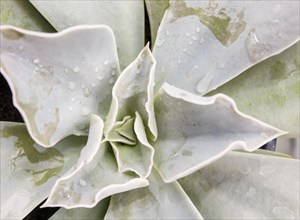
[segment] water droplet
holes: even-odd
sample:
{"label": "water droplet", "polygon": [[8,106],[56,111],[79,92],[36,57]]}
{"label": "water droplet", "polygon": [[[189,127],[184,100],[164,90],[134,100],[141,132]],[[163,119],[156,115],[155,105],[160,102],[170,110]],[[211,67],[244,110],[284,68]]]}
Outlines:
{"label": "water droplet", "polygon": [[166,33],[167,36],[171,35],[170,34],[169,30],[167,30]]}
{"label": "water droplet", "polygon": [[79,183],[81,186],[86,186],[87,184],[85,180],[81,179],[80,178]]}
{"label": "water droplet", "polygon": [[93,70],[96,72],[100,71],[99,70],[99,68],[97,67]]}
{"label": "water droplet", "polygon": [[181,64],[182,61],[179,59],[177,61],[178,64]]}
{"label": "water droplet", "polygon": [[113,70],[111,74],[113,75],[111,76],[113,76],[117,75],[116,74],[115,70],[114,72]]}
{"label": "water droplet", "polygon": [[113,79],[112,77],[109,81],[110,84],[113,84],[115,81],[114,77]]}
{"label": "water droplet", "polygon": [[213,78],[214,77],[210,74],[207,74],[197,83],[196,87],[196,91],[200,93],[200,94],[204,94],[208,90]]}
{"label": "water droplet", "polygon": [[91,83],[91,86],[94,87],[96,86],[95,83]]}
{"label": "water droplet", "polygon": [[271,174],[275,171],[275,168],[273,164],[271,163],[272,164],[263,165],[259,172],[259,174],[263,176]]}
{"label": "water droplet", "polygon": [[188,37],[191,35],[189,34],[191,33],[187,32],[184,34]]}
{"label": "water droplet", "polygon": [[219,64],[218,62],[218,68],[220,69],[224,69],[225,68],[225,64],[220,62]]}
{"label": "water droplet", "polygon": [[215,0],[210,0],[209,3],[209,7],[213,9],[214,9],[218,6],[218,2]]}
{"label": "water droplet", "polygon": [[71,106],[69,106],[69,111],[73,112],[71,111],[73,111],[73,107]]}
{"label": "water droplet", "polygon": [[201,44],[203,43],[207,40],[202,36],[199,41],[200,45]]}
{"label": "water droplet", "polygon": [[36,64],[41,63],[39,62],[41,61],[37,58],[32,61],[35,65]]}
{"label": "water droplet", "polygon": [[89,97],[91,93],[91,91],[88,87],[84,87],[83,89],[83,93],[85,97]]}
{"label": "water droplet", "polygon": [[72,99],[71,97],[71,101],[74,102],[75,100],[74,96]]}
{"label": "water droplet", "polygon": [[81,108],[81,115],[86,116],[90,113],[90,109],[84,106]]}
{"label": "water droplet", "polygon": [[136,72],[136,74],[140,74],[141,73],[141,69],[137,69]]}
{"label": "water droplet", "polygon": [[22,46],[21,44],[18,48],[20,49],[18,50],[23,50],[24,48],[23,44]]}
{"label": "water droplet", "polygon": [[186,52],[188,50],[185,48],[184,47],[183,52]]}
{"label": "water droplet", "polygon": [[100,75],[96,78],[101,81],[101,79],[102,81],[104,77],[101,75]]}
{"label": "water droplet", "polygon": [[76,65],[73,69],[73,73],[74,72],[76,73],[80,71],[80,68],[77,66]]}
{"label": "water droplet", "polygon": [[195,41],[199,39],[195,36],[194,36],[191,38]]}
{"label": "water droplet", "polygon": [[199,33],[201,29],[199,28],[201,27],[196,27],[195,31],[198,33]]}
{"label": "water droplet", "polygon": [[192,45],[194,43],[191,41],[189,41],[189,45]]}
{"label": "water droplet", "polygon": [[69,72],[69,69],[65,68],[64,72],[67,73]]}
{"label": "water droplet", "polygon": [[247,192],[247,196],[249,197],[253,197],[256,193],[256,189],[254,187],[250,187],[248,191]]}
{"label": "water droplet", "polygon": [[108,65],[109,64],[109,60],[105,60],[104,63],[104,65]]}
{"label": "water droplet", "polygon": [[159,39],[156,41],[156,45],[160,47],[161,46],[165,43],[165,39]]}
{"label": "water droplet", "polygon": [[71,81],[69,82],[68,83],[68,87],[70,90],[74,90],[76,87],[76,83]]}
{"label": "water droplet", "polygon": [[271,45],[266,43],[260,42],[257,37],[254,31],[255,30],[251,30],[246,40],[246,48],[251,62],[257,62],[261,60],[268,54],[271,52]]}

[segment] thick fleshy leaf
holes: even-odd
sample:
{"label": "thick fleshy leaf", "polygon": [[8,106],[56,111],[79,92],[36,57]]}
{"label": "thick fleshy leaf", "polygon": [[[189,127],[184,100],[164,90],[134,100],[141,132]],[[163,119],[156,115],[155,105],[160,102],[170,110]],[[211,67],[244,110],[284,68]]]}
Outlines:
{"label": "thick fleshy leaf", "polygon": [[148,44],[140,53],[136,60],[129,65],[122,73],[116,82],[113,89],[112,94],[112,102],[110,110],[107,119],[105,129],[105,134],[113,128],[114,124],[118,121],[122,121],[124,117],[128,116],[135,117],[136,110],[141,116],[146,127],[147,134],[151,139],[155,140],[157,136],[157,130],[154,109],[154,96],[153,92],[154,82],[154,77],[156,62],[150,50]]}
{"label": "thick fleshy leaf", "polygon": [[36,9],[29,1],[11,0],[1,0],[0,3],[0,24],[3,25],[3,24],[12,25],[22,28],[30,30],[48,32],[55,32],[55,30],[48,22]]}
{"label": "thick fleshy leaf", "polygon": [[46,199],[56,179],[63,175],[77,160],[80,154],[80,151],[87,139],[83,137],[77,137],[71,136],[60,142],[51,149],[46,149],[36,144],[29,135],[24,124],[9,122],[1,122],[0,125],[1,174],[1,219],[23,219],[33,208]]}
{"label": "thick fleshy leaf", "polygon": [[153,46],[156,38],[157,32],[157,31],[160,25],[162,19],[164,15],[165,11],[169,6],[169,1],[167,0],[154,0],[156,1],[150,0],[145,0],[147,10],[149,18],[150,24],[151,38],[151,42]]}
{"label": "thick fleshy leaf", "polygon": [[112,196],[111,200],[105,219],[202,219],[202,217],[181,187],[177,182],[173,182],[167,184],[163,182],[160,176],[154,168],[149,178],[149,186],[144,188],[131,191]]}
{"label": "thick fleshy leaf", "polygon": [[191,175],[179,180],[179,182],[203,216],[206,219],[276,219],[280,220],[285,219],[299,219],[300,215],[299,210],[300,203],[299,198],[299,181],[300,165],[298,160],[276,157],[254,154],[249,154],[234,152],[230,152],[221,159],[207,166]]}
{"label": "thick fleshy leaf", "polygon": [[237,105],[242,111],[281,129],[289,131],[289,137],[299,137],[299,120],[300,110],[299,106],[300,88],[300,66],[299,55],[300,45],[299,42],[275,57],[270,58],[260,63],[249,69],[231,81],[220,87],[215,91],[209,94],[224,93],[230,96],[236,101]]}
{"label": "thick fleshy leaf", "polygon": [[166,12],[160,26],[157,37],[153,53],[158,62],[157,65],[156,86],[157,90],[164,81],[178,87],[197,94],[204,94],[216,88],[238,75],[246,69],[266,58],[280,52],[294,43],[299,39],[299,21],[298,16],[299,12],[298,1],[292,1],[277,2],[269,1],[193,1],[175,0],[170,2],[170,7]]}
{"label": "thick fleshy leaf", "polygon": [[99,116],[93,115],[91,118],[91,125],[87,145],[82,150],[81,155],[76,165],[65,175],[56,181],[48,199],[42,207],[63,207],[68,209],[71,208],[89,208],[93,207],[101,200],[111,195],[133,189],[143,187],[148,185],[148,181],[145,179],[137,178],[133,173],[122,174],[118,172],[116,161],[110,146],[108,142],[101,143],[102,139],[103,125],[103,121]]}
{"label": "thick fleshy leaf", "polygon": [[26,123],[29,132],[36,142],[44,146],[52,146],[63,138],[71,134],[81,135],[87,133],[90,115],[94,113],[99,114],[102,118],[107,114],[111,100],[111,93],[114,81],[119,74],[119,70],[117,54],[113,32],[106,26],[83,26],[71,28],[60,33],[48,34],[28,31],[10,26],[1,26],[1,72],[8,81],[14,96],[14,104],[20,111]]}
{"label": "thick fleshy leaf", "polygon": [[100,201],[94,208],[85,208],[67,209],[61,208],[49,219],[52,220],[100,220],[104,219],[105,214],[106,214],[110,199],[109,197],[105,199]]}
{"label": "thick fleshy leaf", "polygon": [[136,111],[136,115],[133,127],[134,132],[136,135],[137,139],[136,143],[132,146],[125,143],[119,142],[111,142],[116,158],[118,166],[119,173],[124,173],[128,171],[131,171],[135,173],[140,177],[145,178],[149,176],[152,169],[153,163],[154,150],[152,146],[148,142],[145,130],[141,116]]}
{"label": "thick fleshy leaf", "polygon": [[210,97],[201,97],[169,85],[165,83],[157,96],[155,102],[159,136],[157,140],[153,145],[155,149],[154,163],[157,168],[166,182],[170,182],[187,175],[210,163],[223,155],[230,150],[243,149],[249,151],[254,150],[285,132],[281,131],[240,112],[237,108],[233,100],[222,94]]}
{"label": "thick fleshy leaf", "polygon": [[144,45],[144,4],[143,0],[125,1],[102,1],[88,0],[82,1],[40,0],[29,0],[57,30],[62,30],[68,27],[85,24],[105,24],[111,27],[116,37],[121,68],[123,69],[134,60]]}

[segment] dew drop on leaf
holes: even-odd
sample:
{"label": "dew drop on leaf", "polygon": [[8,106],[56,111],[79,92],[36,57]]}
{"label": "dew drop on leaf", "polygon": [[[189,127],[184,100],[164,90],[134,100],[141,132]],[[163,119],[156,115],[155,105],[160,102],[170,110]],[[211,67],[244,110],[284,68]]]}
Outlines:
{"label": "dew drop on leaf", "polygon": [[80,71],[80,68],[77,66],[76,65],[73,69],[73,72],[77,72],[76,73]]}

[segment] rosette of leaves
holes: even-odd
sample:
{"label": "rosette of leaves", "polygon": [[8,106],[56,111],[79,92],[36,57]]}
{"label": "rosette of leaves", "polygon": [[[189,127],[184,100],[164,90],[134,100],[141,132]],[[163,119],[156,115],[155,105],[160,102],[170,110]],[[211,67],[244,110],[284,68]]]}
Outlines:
{"label": "rosette of leaves", "polygon": [[[253,151],[273,139],[287,133],[252,117],[240,112],[232,99],[225,94],[204,95],[224,84],[219,90],[237,97],[238,105],[273,125],[297,135],[299,130],[295,123],[299,118],[294,112],[299,94],[299,62],[298,51],[299,19],[291,14],[300,15],[296,2],[263,2],[169,1],[146,1],[152,29],[153,48],[152,53],[148,44],[143,48],[143,1],[121,2],[89,1],[84,2],[52,1],[1,1],[1,23],[12,24],[30,29],[46,31],[56,29],[60,33],[46,33],[31,31],[8,25],[1,25],[1,71],[12,89],[14,104],[23,116],[25,124],[1,122],[1,219],[22,219],[43,200],[48,198],[43,207],[62,207],[51,219],[115,219],[228,219],[271,218],[284,219],[299,218],[299,174],[299,161],[272,155],[251,154],[233,150]],[[260,112],[255,110],[260,105],[269,106],[277,115],[268,111]],[[29,11],[37,13],[33,5],[44,15],[37,18],[28,16]],[[283,114],[292,125],[277,118]],[[91,24],[68,28],[80,24]]]}

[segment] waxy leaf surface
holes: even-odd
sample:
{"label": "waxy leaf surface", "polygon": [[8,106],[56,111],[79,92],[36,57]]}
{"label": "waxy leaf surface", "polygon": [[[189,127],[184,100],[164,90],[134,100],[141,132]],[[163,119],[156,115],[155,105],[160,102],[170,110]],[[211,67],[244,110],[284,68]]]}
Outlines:
{"label": "waxy leaf surface", "polygon": [[228,152],[223,158],[180,180],[179,182],[202,215],[206,219],[295,219],[299,219],[299,208],[300,204],[299,197],[299,172],[299,160],[264,155],[233,152]]}
{"label": "waxy leaf surface", "polygon": [[165,82],[194,93],[202,95],[214,89],[240,74],[241,72],[264,59],[280,52],[296,42],[299,38],[299,5],[297,1],[219,1],[193,1],[175,0],[170,2],[170,7],[166,12],[161,23],[156,40],[153,53],[157,61],[156,89],[158,89]]}
{"label": "waxy leaf surface", "polygon": [[159,134],[157,141],[153,145],[155,150],[154,165],[157,167],[165,182],[170,182],[190,174],[200,168],[223,156],[228,150],[239,149],[243,149],[248,151],[252,151],[284,133],[277,129],[242,113],[238,110],[233,100],[224,95],[220,94],[210,97],[201,97],[169,85],[165,83],[160,92],[156,97],[155,102],[157,123]]}
{"label": "waxy leaf surface", "polygon": [[49,219],[52,220],[99,220],[104,219],[105,214],[106,214],[110,199],[110,197],[107,198],[102,200],[94,207],[92,208],[83,208],[69,209],[61,208]]}
{"label": "waxy leaf surface", "polygon": [[186,194],[177,182],[167,183],[169,184],[164,183],[157,171],[154,168],[153,171],[149,177],[149,186],[139,189],[112,196],[111,200],[105,219],[175,219],[202,219],[202,217]]}
{"label": "waxy leaf surface", "polygon": [[12,25],[25,29],[36,31],[51,32],[55,32],[55,30],[47,21],[36,9],[29,1],[11,0],[1,0],[0,3],[0,24]]}
{"label": "waxy leaf surface", "polygon": [[71,136],[60,142],[50,149],[46,149],[36,144],[29,135],[24,124],[9,122],[1,122],[0,126],[1,178],[1,219],[22,219],[33,209],[40,203],[47,198],[53,185],[57,179],[70,169],[73,164],[78,160],[81,148],[85,145],[86,138]]}
{"label": "waxy leaf surface", "polygon": [[99,1],[89,0],[81,1],[41,0],[29,0],[57,30],[62,30],[71,26],[87,24],[105,24],[111,27],[116,37],[121,69],[123,69],[134,60],[144,45],[144,4],[143,0],[125,1]]}
{"label": "waxy leaf surface", "polygon": [[111,93],[113,85],[119,74],[119,68],[114,36],[110,28],[106,26],[82,26],[69,29],[59,33],[50,34],[27,31],[9,26],[1,26],[1,72],[7,80],[12,90],[14,103],[23,116],[30,134],[34,138],[36,142],[44,146],[52,146],[60,140],[65,137],[72,134],[80,135],[87,134],[90,115],[94,113],[99,114],[102,118],[107,114],[111,100]]}
{"label": "waxy leaf surface", "polygon": [[143,187],[148,185],[148,181],[145,179],[139,178],[132,173],[127,173],[123,174],[118,172],[118,168],[111,147],[108,142],[101,143],[103,131],[103,121],[99,116],[93,115],[91,118],[91,123],[87,145],[82,149],[80,158],[75,166],[66,174],[56,182],[52,190],[48,199],[42,207],[62,207],[70,209],[71,208],[91,208],[97,205],[99,201],[113,194],[119,193],[137,188]]}
{"label": "waxy leaf surface", "polygon": [[300,93],[300,69],[299,42],[281,53],[266,60],[254,66],[216,90],[209,94],[223,93],[233,98],[236,102],[240,110],[256,118],[266,122],[274,126],[289,132],[289,137],[299,137],[299,126],[300,105],[299,101]]}

